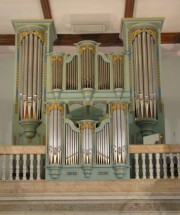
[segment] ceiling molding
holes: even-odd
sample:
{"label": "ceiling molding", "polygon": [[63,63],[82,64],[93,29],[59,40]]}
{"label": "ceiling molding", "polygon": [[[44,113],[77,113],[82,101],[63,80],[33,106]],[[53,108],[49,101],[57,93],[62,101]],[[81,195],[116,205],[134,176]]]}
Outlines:
{"label": "ceiling molding", "polygon": [[44,19],[52,19],[51,11],[49,3],[49,0],[40,0],[43,13],[44,17]]}
{"label": "ceiling molding", "polygon": [[126,0],[125,7],[125,8],[124,18],[132,18],[133,16],[134,8],[135,0]]}
{"label": "ceiling molding", "polygon": [[[119,34],[117,33],[113,33],[111,34],[80,34],[76,35],[68,34],[59,34],[57,35],[57,39],[54,44],[54,45],[61,46],[65,45],[66,46],[73,46],[75,42],[76,43],[83,40],[93,40],[99,43],[101,43],[101,46],[105,47],[106,46],[122,46],[123,44],[122,40],[119,38]],[[161,33],[161,43],[164,44],[175,44],[179,43],[180,45],[180,32],[176,33]],[[15,35],[11,34],[0,34],[0,45],[15,45]]]}

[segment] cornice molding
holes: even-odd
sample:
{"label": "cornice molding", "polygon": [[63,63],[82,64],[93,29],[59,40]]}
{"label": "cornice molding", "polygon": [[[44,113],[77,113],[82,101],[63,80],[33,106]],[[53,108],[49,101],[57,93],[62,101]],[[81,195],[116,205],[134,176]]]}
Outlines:
{"label": "cornice molding", "polygon": [[[123,46],[123,41],[119,38],[119,34],[117,33],[112,33],[110,34],[80,34],[76,35],[70,34],[58,34],[57,37],[56,42],[55,40],[54,45],[59,46],[74,46],[74,43],[77,43],[83,40],[93,40],[101,44],[102,47],[113,46]],[[161,44],[180,44],[180,32],[176,32],[178,33],[161,33]],[[11,46],[15,45],[15,35],[11,34],[0,34],[0,45],[4,45]]]}

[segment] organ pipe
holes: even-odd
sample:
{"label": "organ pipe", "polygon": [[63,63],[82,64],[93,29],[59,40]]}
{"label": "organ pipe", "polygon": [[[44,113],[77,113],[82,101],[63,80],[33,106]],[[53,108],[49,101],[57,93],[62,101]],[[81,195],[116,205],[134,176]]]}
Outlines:
{"label": "organ pipe", "polygon": [[81,133],[82,139],[82,147],[83,159],[83,163],[86,164],[92,164],[92,150],[93,140],[93,136],[94,126],[95,122],[91,120],[84,120],[79,122],[80,124]]}
{"label": "organ pipe", "polygon": [[95,73],[94,69],[94,64],[95,60],[94,59],[95,55],[94,54],[95,50],[93,46],[88,45],[86,46],[81,47],[80,51],[81,53],[81,76],[82,80],[81,82],[82,88],[94,88],[94,73]]}
{"label": "organ pipe", "polygon": [[126,163],[127,157],[127,145],[126,128],[127,124],[126,119],[126,113],[127,109],[125,104],[121,104],[120,103],[116,104],[114,104],[111,106],[113,125],[112,130],[113,128],[113,162],[116,163]]}
{"label": "organ pipe", "polygon": [[152,31],[148,29],[141,29],[143,30],[138,30],[134,32],[133,45],[134,69],[135,103],[136,117],[139,118],[156,118],[156,103],[157,87],[155,65],[154,66],[155,58],[154,60],[155,56],[154,54],[156,50],[155,42],[153,36],[153,31]]}
{"label": "organ pipe", "polygon": [[113,82],[114,88],[124,88],[123,72],[123,56],[119,55],[116,56],[115,54],[112,58],[113,68]]}
{"label": "organ pipe", "polygon": [[110,149],[109,130],[110,132],[109,127],[109,122],[105,123],[105,124],[101,130],[96,132],[96,163],[100,165],[106,165],[110,164],[110,154],[109,156]]}
{"label": "organ pipe", "polygon": [[53,56],[51,59],[52,65],[51,70],[52,68],[52,89],[62,89],[63,72],[63,57],[61,56]]}
{"label": "organ pipe", "polygon": [[78,88],[78,60],[77,56],[74,56],[70,62],[66,63],[66,89],[69,90],[77,90]]}
{"label": "organ pipe", "polygon": [[79,163],[79,132],[78,132],[74,130],[73,129],[69,123],[65,123],[65,164],[68,165],[78,165]]}
{"label": "organ pipe", "polygon": [[53,104],[48,107],[49,119],[48,127],[49,125],[48,134],[48,139],[49,163],[52,164],[61,164],[62,162],[62,126],[61,126],[63,122],[63,113],[64,109],[62,105],[58,104]]}
{"label": "organ pipe", "polygon": [[37,120],[41,119],[41,91],[42,71],[43,47],[43,43],[42,36],[39,32],[40,37],[36,35],[36,31],[28,31],[27,33],[22,32],[21,35],[26,35],[24,36],[20,36],[21,39],[20,44],[20,79],[20,95],[19,93],[20,101],[20,120],[27,119],[32,119]]}
{"label": "organ pipe", "polygon": [[99,90],[103,90],[110,89],[110,65],[109,63],[104,61],[102,57],[99,54],[98,59],[98,88]]}

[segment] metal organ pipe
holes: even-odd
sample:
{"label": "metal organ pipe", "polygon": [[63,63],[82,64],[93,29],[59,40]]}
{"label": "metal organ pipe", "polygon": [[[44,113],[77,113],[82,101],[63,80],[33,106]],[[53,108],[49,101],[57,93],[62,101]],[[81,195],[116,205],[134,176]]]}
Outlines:
{"label": "metal organ pipe", "polygon": [[113,148],[114,152],[113,161],[115,163],[126,163],[126,155],[127,157],[126,144],[127,140],[126,139],[126,124],[127,126],[126,119],[126,106],[123,104],[113,104],[111,108],[112,112],[113,126]]}
{"label": "metal organ pipe", "polygon": [[83,46],[85,47],[81,47],[81,76],[82,80],[81,82],[82,88],[94,88],[94,48],[91,46]]}
{"label": "metal organ pipe", "polygon": [[149,107],[149,84],[148,77],[147,62],[147,40],[146,33],[147,32],[143,31],[142,35],[143,56],[143,65],[144,81],[144,93],[145,109],[145,117],[148,117]]}
{"label": "metal organ pipe", "polygon": [[[43,49],[42,51],[43,43],[42,38],[36,35],[35,31],[30,30],[28,31],[22,32],[22,34],[20,34],[20,57],[19,55],[20,61],[20,96],[20,120],[26,119],[30,119],[39,120],[41,117],[41,89],[42,63],[42,59]],[[40,33],[38,34],[42,36]]]}
{"label": "metal organ pipe", "polygon": [[49,116],[49,127],[48,132],[49,130],[48,137],[49,142],[48,140],[49,159],[49,163],[52,164],[61,164],[62,162],[62,126],[63,120],[62,116],[64,108],[61,105],[57,104],[53,104],[48,107]]}
{"label": "metal organ pipe", "polygon": [[152,31],[148,29],[142,29],[135,37],[133,43],[134,64],[135,86],[135,95],[136,113],[136,117],[139,118],[156,118],[156,100],[157,84],[155,72],[154,58],[155,58],[154,54],[155,50],[156,49]]}
{"label": "metal organ pipe", "polygon": [[104,61],[104,58],[103,60],[102,56],[99,55],[98,58],[98,89],[101,90],[110,89],[110,64]]}
{"label": "metal organ pipe", "polygon": [[62,82],[63,66],[63,57],[59,56],[53,56],[51,60],[52,62],[52,89],[62,89]]}
{"label": "metal organ pipe", "polygon": [[110,164],[110,159],[109,154],[110,148],[109,131],[109,122],[107,122],[100,131],[96,132],[96,163],[100,165],[109,164]]}
{"label": "metal organ pipe", "polygon": [[93,135],[93,131],[95,122],[91,120],[84,120],[79,122],[81,131],[82,139],[82,147],[83,159],[83,163],[86,164],[91,164],[92,162],[92,151]]}
{"label": "metal organ pipe", "polygon": [[68,165],[75,165],[79,164],[79,132],[73,130],[70,124],[66,123],[65,124],[65,164]]}
{"label": "metal organ pipe", "polygon": [[113,56],[112,60],[113,64],[113,82],[114,88],[122,88],[124,87],[123,72],[122,68],[123,64],[123,57],[121,56]]}
{"label": "metal organ pipe", "polygon": [[78,88],[78,65],[77,60],[78,62],[77,56],[74,56],[70,62],[66,63],[66,89],[69,90],[77,90]]}

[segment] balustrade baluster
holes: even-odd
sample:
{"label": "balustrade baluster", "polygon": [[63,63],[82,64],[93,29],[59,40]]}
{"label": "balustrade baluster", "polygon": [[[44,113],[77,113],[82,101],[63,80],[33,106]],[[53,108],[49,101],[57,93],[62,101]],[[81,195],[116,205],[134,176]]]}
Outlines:
{"label": "balustrade baluster", "polygon": [[160,160],[160,155],[158,152],[156,155],[156,171],[157,175],[156,178],[159,179],[160,179],[160,162],[159,164]]}
{"label": "balustrade baluster", "polygon": [[16,157],[16,180],[17,180],[21,179],[19,177],[20,168],[19,165],[20,159],[20,155],[17,154]]}
{"label": "balustrade baluster", "polygon": [[170,167],[171,179],[174,179],[174,168],[173,155],[174,154],[170,153]]}
{"label": "balustrade baluster", "polygon": [[30,154],[30,176],[29,180],[33,180],[33,172],[34,174],[33,161],[34,155],[32,154]]}
{"label": "balustrade baluster", "polygon": [[153,167],[152,158],[152,154],[150,153],[148,157],[149,157],[149,175],[150,179],[153,179]]}
{"label": "balustrade baluster", "polygon": [[6,180],[6,155],[2,155],[2,180]]}
{"label": "balustrade baluster", "polygon": [[135,153],[135,178],[138,179],[139,179],[139,164],[138,160],[139,158],[139,154],[137,153]]}
{"label": "balustrade baluster", "polygon": [[180,154],[178,152],[177,155],[177,163],[178,161],[177,168],[178,174],[178,178],[180,178]]}
{"label": "balustrade baluster", "polygon": [[145,153],[143,153],[142,156],[142,167],[143,179],[146,179],[146,168],[145,157]]}
{"label": "balustrade baluster", "polygon": [[167,179],[167,167],[166,154],[163,154],[163,167],[164,179]]}
{"label": "balustrade baluster", "polygon": [[40,180],[40,161],[41,157],[39,153],[37,156],[37,180]]}
{"label": "balustrade baluster", "polygon": [[9,155],[9,180],[13,180],[13,176],[12,178],[13,174],[13,155]]}
{"label": "balustrade baluster", "polygon": [[27,155],[25,153],[23,156],[23,178],[21,179],[26,180],[26,168],[27,170],[26,165]]}

